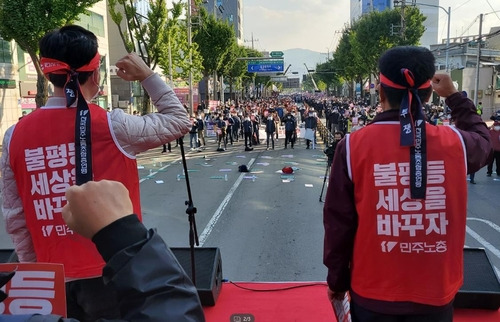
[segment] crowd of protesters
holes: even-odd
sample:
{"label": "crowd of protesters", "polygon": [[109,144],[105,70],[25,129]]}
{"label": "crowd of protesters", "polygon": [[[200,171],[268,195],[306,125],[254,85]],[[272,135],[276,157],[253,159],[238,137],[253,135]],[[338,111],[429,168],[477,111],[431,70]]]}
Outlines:
{"label": "crowd of protesters", "polygon": [[[251,151],[255,145],[266,144],[267,149],[274,149],[275,143],[280,140],[279,134],[283,132],[284,148],[294,148],[300,128],[304,128],[306,148],[315,148],[316,138],[316,127],[319,120],[324,118],[325,125],[329,133],[341,132],[343,134],[351,133],[363,127],[372,121],[376,114],[380,113],[382,108],[377,104],[371,105],[362,99],[358,99],[312,94],[297,94],[248,100],[230,101],[209,107],[203,102],[198,105],[196,111],[192,113],[191,118],[192,126],[189,137],[190,146],[191,150],[201,150],[206,148],[206,135],[215,137],[218,151],[224,151],[235,143],[242,140],[246,151]],[[450,115],[443,103],[437,105],[428,103],[424,106],[427,119],[432,125],[450,125]]]}

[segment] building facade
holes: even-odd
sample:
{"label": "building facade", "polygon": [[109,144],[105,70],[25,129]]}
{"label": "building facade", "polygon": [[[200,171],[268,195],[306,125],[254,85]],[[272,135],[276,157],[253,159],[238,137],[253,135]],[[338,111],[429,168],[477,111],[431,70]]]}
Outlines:
{"label": "building facade", "polygon": [[[478,89],[477,102],[481,102],[483,106],[483,117],[486,121],[496,110],[500,109],[500,35],[488,36],[493,35],[500,30],[500,27],[493,27],[489,33],[481,36],[481,42],[479,42],[479,35],[473,35],[450,38],[450,46],[448,50],[448,68],[454,81],[458,84],[458,90],[467,92],[469,98],[474,100],[476,84]],[[432,45],[430,48],[436,59],[436,69],[441,70],[446,70],[446,54],[447,48],[445,43]],[[478,54],[480,54],[479,61],[479,71],[477,68]],[[480,51],[477,49],[480,45]]]}
{"label": "building facade", "polygon": [[238,44],[242,45],[244,44],[243,21],[243,0],[209,0],[204,2],[204,7],[208,12],[213,14],[219,19],[226,21],[233,26],[237,40]]}

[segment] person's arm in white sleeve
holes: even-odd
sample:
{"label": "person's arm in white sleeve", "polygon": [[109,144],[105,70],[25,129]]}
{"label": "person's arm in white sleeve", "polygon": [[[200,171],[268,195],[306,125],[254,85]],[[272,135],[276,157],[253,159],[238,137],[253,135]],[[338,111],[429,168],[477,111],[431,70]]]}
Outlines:
{"label": "person's arm in white sleeve", "polygon": [[135,54],[129,54],[115,64],[118,68],[117,75],[126,80],[130,81],[139,80],[144,88],[149,94],[154,105],[159,113],[153,113],[142,116],[135,116],[124,113],[121,109],[115,109],[110,114],[110,118],[112,125],[112,129],[119,145],[128,153],[133,155],[175,140],[183,136],[189,132],[191,125],[186,111],[174,92],[165,82],[146,65],[140,57]]}
{"label": "person's arm in white sleeve", "polygon": [[14,127],[10,127],[5,133],[2,148],[2,155],[0,159],[0,172],[1,170],[0,186],[2,202],[2,211],[5,223],[6,231],[10,235],[20,262],[35,262],[36,258],[30,233],[26,225],[26,221],[22,203],[18,190],[13,171],[10,166],[9,155],[9,143]]}

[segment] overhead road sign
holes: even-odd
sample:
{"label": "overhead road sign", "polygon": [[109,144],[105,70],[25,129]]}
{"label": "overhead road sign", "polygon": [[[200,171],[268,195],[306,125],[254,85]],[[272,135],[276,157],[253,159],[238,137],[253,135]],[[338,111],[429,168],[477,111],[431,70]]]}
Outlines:
{"label": "overhead road sign", "polygon": [[284,55],[285,54],[281,51],[274,51],[270,52],[270,57],[275,58],[282,58]]}
{"label": "overhead road sign", "polygon": [[280,59],[276,60],[256,60],[248,61],[247,67],[247,71],[252,73],[267,72],[283,72],[284,70],[284,60],[278,60]]}

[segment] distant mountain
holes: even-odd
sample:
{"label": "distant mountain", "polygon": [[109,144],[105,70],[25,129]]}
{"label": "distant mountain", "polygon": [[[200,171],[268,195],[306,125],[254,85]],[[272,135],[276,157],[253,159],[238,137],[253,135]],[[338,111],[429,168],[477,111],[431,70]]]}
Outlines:
{"label": "distant mountain", "polygon": [[[312,50],[296,48],[296,49],[283,50],[284,56],[284,65],[285,70],[291,63],[291,65],[286,75],[290,78],[300,77],[302,82],[302,75],[307,74],[306,68],[303,63],[305,63],[309,69],[316,69],[316,64],[326,62],[328,54],[312,51]],[[292,74],[292,72],[298,72],[297,75]]]}

